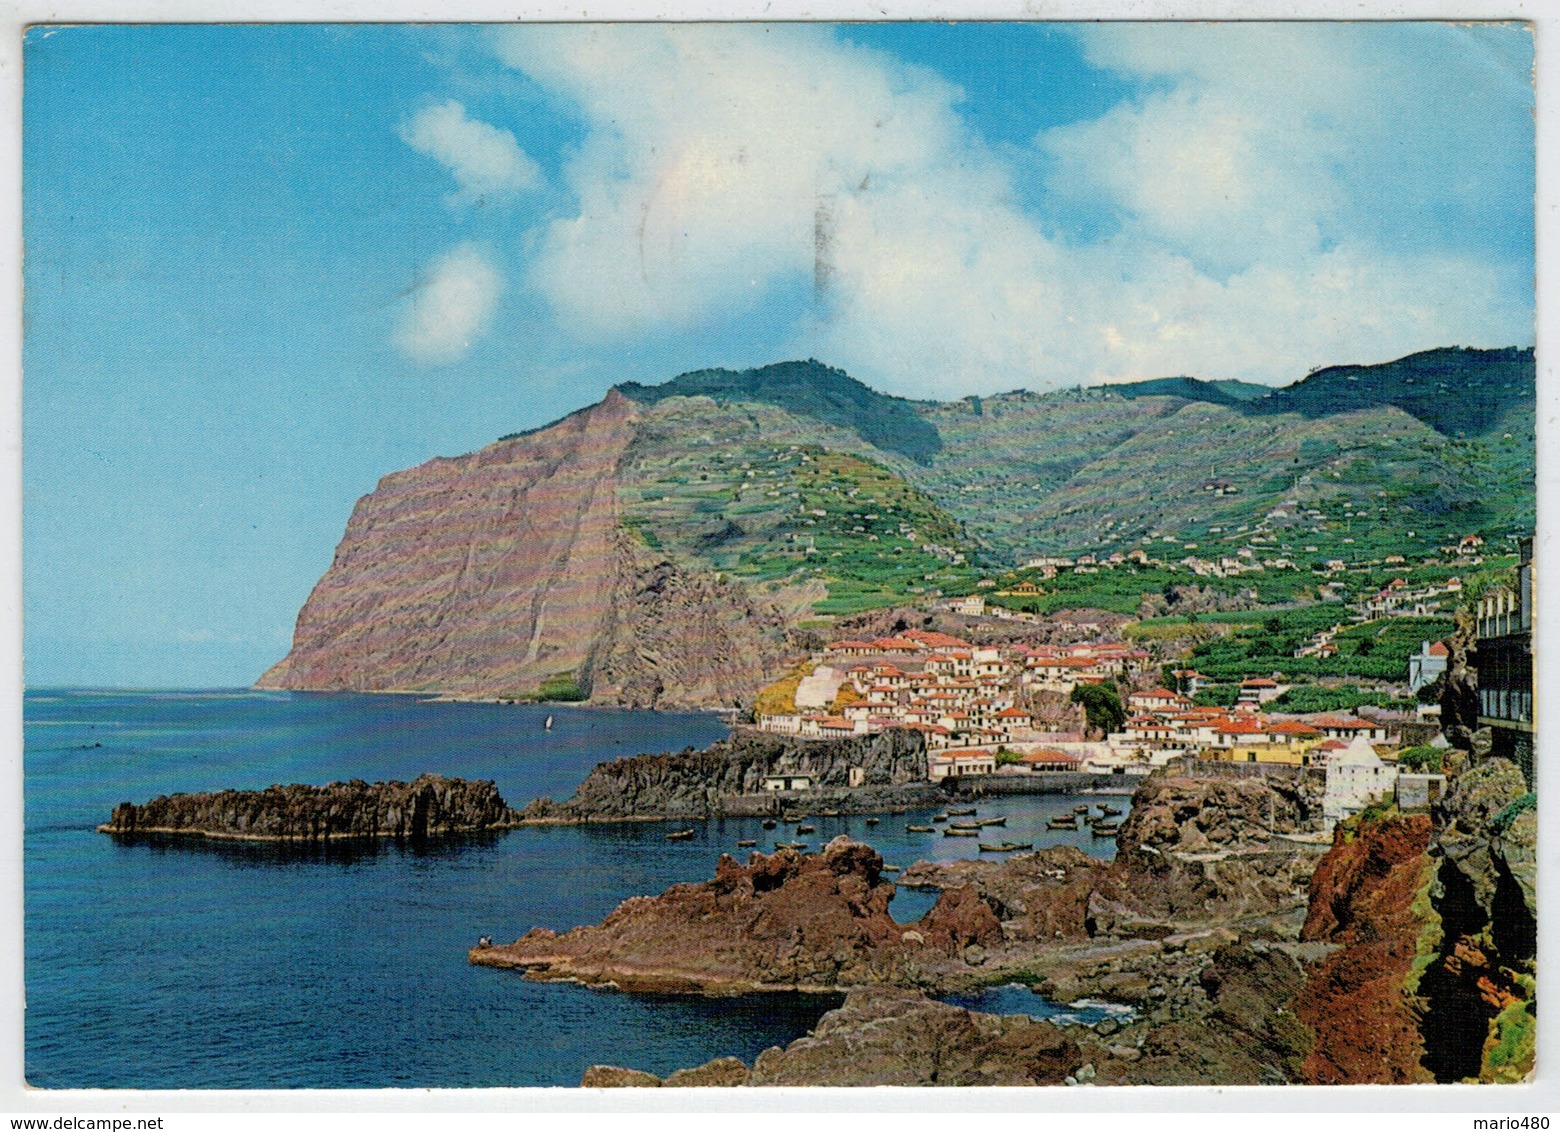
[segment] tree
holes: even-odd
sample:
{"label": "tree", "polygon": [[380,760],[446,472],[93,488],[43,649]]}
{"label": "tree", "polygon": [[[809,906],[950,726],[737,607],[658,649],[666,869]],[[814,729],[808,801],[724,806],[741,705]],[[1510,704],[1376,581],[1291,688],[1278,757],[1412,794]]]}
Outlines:
{"label": "tree", "polygon": [[1083,705],[1087,727],[1092,731],[1108,733],[1120,730],[1126,719],[1126,715],[1117,686],[1112,680],[1096,684],[1079,684],[1074,687],[1069,697],[1071,703]]}

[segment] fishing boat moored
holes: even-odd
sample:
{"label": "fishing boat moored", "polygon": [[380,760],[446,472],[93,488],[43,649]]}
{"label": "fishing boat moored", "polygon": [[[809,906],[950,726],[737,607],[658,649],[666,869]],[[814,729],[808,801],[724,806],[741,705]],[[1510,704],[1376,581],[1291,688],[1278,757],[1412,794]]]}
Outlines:
{"label": "fishing boat moored", "polygon": [[666,834],[666,839],[670,841],[679,841],[691,839],[694,835],[694,829],[687,829]]}
{"label": "fishing boat moored", "polygon": [[983,842],[978,845],[978,849],[983,852],[1009,852],[1032,849],[1034,844],[1030,842],[1021,843],[1004,841],[999,843],[989,843]]}

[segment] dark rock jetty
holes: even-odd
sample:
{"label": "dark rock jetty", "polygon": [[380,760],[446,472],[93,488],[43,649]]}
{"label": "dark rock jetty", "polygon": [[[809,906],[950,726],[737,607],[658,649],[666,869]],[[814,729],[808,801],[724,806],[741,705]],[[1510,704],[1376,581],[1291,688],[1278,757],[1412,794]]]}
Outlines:
{"label": "dark rock jetty", "polygon": [[337,840],[390,838],[412,840],[509,828],[519,823],[518,814],[509,808],[492,781],[472,781],[425,774],[412,782],[334,782],[324,786],[274,785],[261,790],[160,796],[141,806],[126,801],[116,806],[109,822],[97,831],[120,836],[177,835],[217,839],[280,842],[320,842]]}

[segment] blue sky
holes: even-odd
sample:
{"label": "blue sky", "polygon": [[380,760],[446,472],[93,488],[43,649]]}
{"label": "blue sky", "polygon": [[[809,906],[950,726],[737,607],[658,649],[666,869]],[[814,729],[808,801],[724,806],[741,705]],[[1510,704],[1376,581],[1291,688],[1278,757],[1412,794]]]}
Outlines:
{"label": "blue sky", "polygon": [[567,27],[80,27],[32,30],[25,48],[24,554],[27,682],[210,687],[247,683],[285,652],[296,610],[329,562],[353,503],[385,473],[543,423],[594,400],[617,380],[661,381],[687,369],[815,355],[894,393],[940,396],[1185,374],[1284,383],[1321,364],[1381,361],[1430,346],[1530,344],[1533,318],[1533,145],[1530,34],[1511,25],[932,25]]}

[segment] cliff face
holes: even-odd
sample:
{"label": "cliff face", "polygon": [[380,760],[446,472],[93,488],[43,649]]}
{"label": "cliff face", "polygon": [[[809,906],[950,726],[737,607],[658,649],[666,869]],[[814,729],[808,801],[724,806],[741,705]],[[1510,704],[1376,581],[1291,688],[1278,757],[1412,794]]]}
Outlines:
{"label": "cliff face", "polygon": [[1341,826],[1334,844],[1314,876],[1304,938],[1338,945],[1312,972],[1294,1002],[1295,1014],[1315,1030],[1315,1045],[1305,1065],[1305,1081],[1318,1084],[1520,1081],[1533,1068],[1536,996],[1534,875],[1537,816],[1519,770],[1505,759],[1491,759],[1458,776],[1431,816],[1388,816]]}
{"label": "cliff face", "polygon": [[536,433],[506,440],[460,458],[436,460],[386,477],[355,509],[334,560],[298,616],[292,652],[258,681],[266,688],[369,691],[422,690],[474,695],[519,696],[533,693],[550,678],[580,685],[595,698],[641,706],[702,706],[739,703],[779,661],[778,615],[755,604],[742,590],[640,547],[620,526],[619,467],[634,436],[638,407],[614,392],[601,403]]}
{"label": "cliff face", "polygon": [[492,781],[469,781],[425,775],[410,783],[394,782],[369,784],[359,780],[319,787],[303,785],[275,785],[262,790],[161,796],[139,807],[127,801],[115,807],[111,819],[98,831],[118,835],[175,834],[216,839],[306,842],[379,838],[412,839],[505,828],[513,825],[518,817],[505,803]]}
{"label": "cliff face", "polygon": [[1425,925],[1428,907],[1419,899],[1432,874],[1425,855],[1432,830],[1429,816],[1412,816],[1372,823],[1351,837],[1341,827],[1333,847],[1313,876],[1308,917],[1302,933],[1305,939],[1337,944],[1341,947],[1318,964],[1295,1003],[1296,1015],[1316,1032],[1316,1042],[1304,1068],[1305,1081],[1316,1084],[1421,1083],[1435,1080],[1421,1065],[1425,1050],[1419,1027],[1419,1010],[1405,988],[1416,958],[1416,942]]}

